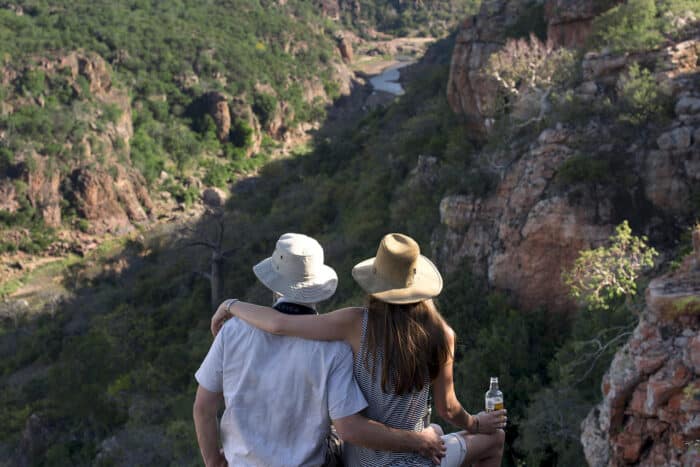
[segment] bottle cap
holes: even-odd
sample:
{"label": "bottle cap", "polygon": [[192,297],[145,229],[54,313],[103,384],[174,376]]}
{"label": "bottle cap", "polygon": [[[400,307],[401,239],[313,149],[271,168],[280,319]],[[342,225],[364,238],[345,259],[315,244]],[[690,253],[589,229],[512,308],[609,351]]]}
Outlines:
{"label": "bottle cap", "polygon": [[491,383],[498,383],[498,377],[491,377],[490,380]]}

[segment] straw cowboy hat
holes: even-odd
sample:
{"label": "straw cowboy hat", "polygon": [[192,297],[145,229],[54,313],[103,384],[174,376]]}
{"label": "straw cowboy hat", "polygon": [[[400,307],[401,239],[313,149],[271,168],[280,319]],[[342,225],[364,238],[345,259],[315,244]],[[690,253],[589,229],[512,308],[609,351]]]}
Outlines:
{"label": "straw cowboy hat", "polygon": [[376,257],[365,260],[356,265],[352,271],[353,277],[367,293],[382,301],[395,304],[405,304],[419,302],[437,296],[441,292],[443,284],[442,277],[433,263],[427,258],[420,254],[420,249],[418,245],[412,238],[402,234],[393,233],[384,236],[379,246]]}
{"label": "straw cowboy hat", "polygon": [[314,303],[325,300],[333,295],[336,289],[338,280],[336,272],[330,267],[324,264],[324,253],[320,244],[314,239],[305,235],[293,233],[286,233],[280,237],[276,244],[276,248],[272,256],[255,265],[253,270],[258,279],[268,288],[290,300],[302,303]]}

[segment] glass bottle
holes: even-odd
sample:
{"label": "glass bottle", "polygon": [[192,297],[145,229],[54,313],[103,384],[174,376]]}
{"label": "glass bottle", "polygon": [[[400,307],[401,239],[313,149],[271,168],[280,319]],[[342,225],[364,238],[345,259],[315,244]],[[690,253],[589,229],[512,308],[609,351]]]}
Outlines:
{"label": "glass bottle", "polygon": [[490,386],[489,390],[485,393],[485,410],[488,412],[504,409],[504,403],[503,394],[499,388],[498,377],[490,377]]}

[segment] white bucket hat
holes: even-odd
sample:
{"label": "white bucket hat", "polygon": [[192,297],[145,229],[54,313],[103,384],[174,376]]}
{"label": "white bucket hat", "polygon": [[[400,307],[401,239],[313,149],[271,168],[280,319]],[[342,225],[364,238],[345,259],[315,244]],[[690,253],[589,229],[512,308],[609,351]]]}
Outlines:
{"label": "white bucket hat", "polygon": [[324,264],[324,254],[321,245],[314,239],[305,235],[293,233],[286,233],[280,237],[276,244],[276,248],[272,256],[260,262],[253,267],[253,271],[257,277],[266,287],[290,300],[302,303],[314,303],[322,301],[332,296],[335,292],[338,281],[336,272],[330,267]]}

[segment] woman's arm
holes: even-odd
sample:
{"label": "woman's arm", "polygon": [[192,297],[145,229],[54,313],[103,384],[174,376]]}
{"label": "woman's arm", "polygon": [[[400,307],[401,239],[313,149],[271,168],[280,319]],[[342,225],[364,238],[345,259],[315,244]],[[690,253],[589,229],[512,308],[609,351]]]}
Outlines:
{"label": "woman's arm", "polygon": [[[362,309],[353,307],[340,309],[329,313],[318,315],[287,315],[269,307],[260,306],[245,302],[237,301],[230,308],[230,313],[260,329],[271,333],[317,340],[341,340],[351,342],[356,333],[358,320],[362,320]],[[222,315],[226,313],[225,301],[219,308],[212,319],[212,332],[218,331],[215,321],[221,319]]]}
{"label": "woman's arm", "polygon": [[470,415],[462,406],[455,393],[453,375],[454,352],[456,336],[453,330],[446,325],[446,330],[450,351],[450,355],[433,383],[434,397],[437,412],[444,419],[456,426],[473,433],[492,434],[496,429],[504,427],[507,419],[505,409],[486,413],[481,412],[476,415]]}
{"label": "woman's arm", "polygon": [[455,334],[453,330],[447,326],[445,326],[450,351],[448,359],[443,365],[437,377],[433,383],[434,399],[437,412],[445,420],[458,427],[473,433],[477,432],[476,423],[476,418],[468,413],[462,406],[455,394],[453,376],[453,360],[455,345]]}

